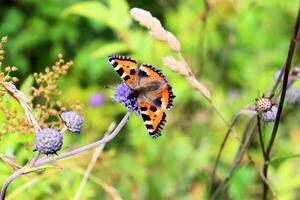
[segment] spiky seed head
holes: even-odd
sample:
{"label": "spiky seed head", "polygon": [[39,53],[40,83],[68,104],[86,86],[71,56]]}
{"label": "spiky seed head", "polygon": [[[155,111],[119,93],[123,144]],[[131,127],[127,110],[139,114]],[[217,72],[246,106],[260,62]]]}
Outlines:
{"label": "spiky seed head", "polygon": [[60,115],[62,120],[68,129],[70,131],[74,134],[79,134],[83,126],[83,119],[78,113],[71,111],[67,111],[69,112],[64,112]]}
{"label": "spiky seed head", "polygon": [[262,112],[271,110],[273,104],[272,103],[271,97],[264,97],[264,96],[256,100],[256,109],[258,112]]}
{"label": "spiky seed head", "polygon": [[63,138],[61,134],[61,133],[54,129],[50,128],[44,128],[36,134],[34,142],[35,142],[35,150],[47,155],[51,154],[55,154],[61,149],[63,142]]}

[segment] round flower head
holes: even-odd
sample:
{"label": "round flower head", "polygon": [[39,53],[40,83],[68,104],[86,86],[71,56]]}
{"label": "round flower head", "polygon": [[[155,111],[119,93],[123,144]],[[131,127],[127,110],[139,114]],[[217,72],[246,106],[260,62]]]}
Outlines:
{"label": "round flower head", "polygon": [[67,112],[63,112],[60,116],[61,116],[61,118],[68,129],[70,131],[75,134],[79,134],[83,126],[83,119],[78,113],[71,111]]}
{"label": "round flower head", "polygon": [[271,110],[263,112],[262,111],[261,117],[263,122],[268,123],[266,122],[271,122],[275,121],[277,113],[278,108],[276,107],[278,106],[273,105],[271,109]]}
{"label": "round flower head", "polygon": [[134,91],[130,88],[123,82],[122,83],[117,86],[116,85],[114,96],[115,102],[123,104],[127,109],[128,111],[132,111],[136,109],[137,109],[138,105],[137,103],[137,99],[134,95]]}
{"label": "round flower head", "polygon": [[34,142],[35,142],[35,147],[34,151],[38,151],[39,152],[47,155],[50,154],[55,154],[61,149],[63,142],[63,138],[61,134],[61,133],[54,129],[50,128],[46,128],[44,129],[43,129],[36,134]]}

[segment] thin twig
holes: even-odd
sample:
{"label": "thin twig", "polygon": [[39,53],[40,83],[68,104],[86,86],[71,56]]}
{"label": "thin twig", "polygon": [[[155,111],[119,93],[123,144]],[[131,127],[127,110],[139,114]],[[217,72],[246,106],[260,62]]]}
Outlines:
{"label": "thin twig", "polygon": [[36,156],[29,162],[29,167],[33,167],[34,166],[36,161],[37,161],[41,154],[39,153],[41,152],[37,152]]}
{"label": "thin twig", "polygon": [[[106,183],[98,177],[92,174],[91,173],[89,177],[88,177],[90,181],[92,181],[98,185],[102,187],[105,192],[110,195],[112,200],[123,200],[123,199],[119,193],[117,189],[110,185]],[[84,171],[81,170],[81,168],[75,167],[73,166],[69,169],[77,173],[84,174]]]}
{"label": "thin twig", "polygon": [[220,160],[222,153],[228,138],[229,138],[231,132],[233,127],[236,123],[241,115],[240,112],[234,117],[234,118],[227,131],[227,132],[224,137],[219,150],[217,156],[212,172],[211,177],[212,177],[211,180],[210,191],[212,192],[214,187],[215,181],[215,177],[216,173]]}
{"label": "thin twig", "polygon": [[50,162],[59,160],[70,157],[74,155],[78,154],[82,152],[98,146],[102,144],[106,143],[113,139],[119,132],[125,124],[127,121],[132,112],[128,112],[123,118],[121,121],[112,133],[106,137],[100,140],[93,143],[89,144],[77,149],[75,149],[69,152],[65,153],[62,154],[54,158],[50,157],[46,159],[40,160],[38,160],[34,166],[35,167],[37,167]]}
{"label": "thin twig", "polygon": [[[295,25],[293,38],[291,40],[289,50],[284,67],[284,75],[283,80],[282,91],[279,104],[277,113],[275,121],[270,140],[266,150],[266,161],[263,168],[263,173],[266,178],[268,177],[268,169],[270,157],[270,154],[276,137],[280,119],[284,103],[287,88],[288,82],[288,78],[291,66],[292,59],[296,49],[297,37],[299,32],[300,22],[300,6],[298,9],[297,19]],[[264,183],[263,186],[263,200],[266,200],[267,198],[268,189],[268,185]]]}
{"label": "thin twig", "polygon": [[24,111],[28,121],[33,128],[35,129],[36,133],[40,131],[41,129],[37,121],[34,117],[32,113],[31,107],[30,107],[28,102],[26,99],[25,95],[19,90],[18,90],[12,82],[7,82],[3,84],[3,86],[9,95],[18,101],[22,107]]}
{"label": "thin twig", "polygon": [[[86,145],[82,147],[60,155],[56,157],[55,158],[51,157],[44,159],[42,158],[36,161],[33,167],[38,167],[45,164],[50,162],[59,160],[73,156],[82,152],[98,146],[108,142],[114,138],[120,131],[127,121],[132,112],[127,112],[127,114],[126,114],[118,125],[111,134],[96,142]],[[2,187],[0,196],[0,200],[4,200],[6,193],[8,187],[10,183],[18,177],[22,175],[23,175],[23,170],[31,166],[24,166],[24,167],[20,169],[11,175],[5,182]]]}
{"label": "thin twig", "polygon": [[249,160],[252,165],[253,165],[260,176],[263,182],[263,183],[267,184],[272,194],[272,198],[277,200],[278,199],[278,195],[277,194],[272,188],[270,184],[268,179],[265,177],[260,168],[257,168],[255,163],[251,158],[250,156],[250,158],[248,157]]}
{"label": "thin twig", "polygon": [[273,94],[274,94],[275,91],[281,81],[283,74],[284,65],[283,67],[280,71],[280,73],[277,78],[275,82],[272,86],[270,90],[270,92],[269,96]]}
{"label": "thin twig", "polygon": [[[248,134],[248,132],[250,129],[251,124],[253,121],[255,117],[255,115],[253,115],[249,117],[244,128],[244,130],[242,136],[242,143],[244,144],[246,142]],[[242,147],[241,145],[239,148],[239,151]]]}
{"label": "thin twig", "polygon": [[[218,153],[217,156],[213,169],[211,177],[211,184],[210,189],[212,193],[214,189],[215,178],[216,174],[216,171],[220,162],[220,159],[226,143],[229,137],[231,132],[232,132],[233,128],[237,122],[241,115],[249,113],[250,112],[241,111],[237,113],[232,121],[232,123],[230,124],[228,129],[227,132],[224,137]],[[254,117],[256,113],[253,112],[251,117],[247,124],[246,129],[245,127],[243,134],[243,138],[241,142],[238,138],[238,140],[240,144],[240,147],[243,147],[244,142],[245,138],[245,134],[249,128],[250,125],[252,121],[253,115]]]}
{"label": "thin twig", "polygon": [[0,196],[0,200],[4,200],[5,198],[6,192],[8,187],[10,183],[18,177],[22,175],[24,167],[20,169],[13,173],[4,183],[2,187]]}
{"label": "thin twig", "polygon": [[[103,149],[104,149],[105,145],[105,143],[96,148],[94,152],[93,156],[85,172],[84,173],[83,178],[78,189],[77,190],[75,195],[73,199],[75,200],[79,200],[81,193],[83,189],[87,182],[89,176],[97,161],[97,160],[101,154]],[[107,131],[104,135],[105,138],[115,127],[115,123],[113,121],[109,127]]]}
{"label": "thin twig", "polygon": [[[276,80],[276,81],[273,85],[271,89],[271,92],[269,93],[273,94],[280,82],[283,74],[283,70],[282,70],[280,75],[279,76]],[[269,185],[267,180],[265,176],[262,174],[260,174],[262,178],[265,185]],[[240,150],[244,148],[243,147],[241,144],[240,149],[238,152],[237,157],[239,157]],[[226,141],[228,136],[226,134],[224,139],[223,141],[223,143],[225,139],[225,143]],[[248,157],[251,162],[251,160],[254,161],[250,158],[252,157]],[[235,162],[236,164],[237,166],[239,162]],[[258,124],[256,122],[256,128]],[[235,168],[236,168],[236,166],[232,167]],[[299,33],[300,33],[299,31],[298,35],[300,35]],[[274,195],[275,195],[274,191],[273,194]],[[218,161],[217,161],[218,163],[220,162]],[[221,148],[223,148],[222,146]],[[214,171],[213,173],[215,173]],[[299,41],[298,42],[299,44]],[[214,169],[215,171],[215,168]],[[234,169],[233,170],[234,172]],[[213,185],[213,182],[212,183]]]}
{"label": "thin twig", "polygon": [[24,166],[22,166],[18,164],[14,161],[13,157],[5,156],[0,154],[0,159],[2,160],[10,166],[15,170],[22,168]]}
{"label": "thin twig", "polygon": [[13,200],[17,199],[17,196],[20,195],[24,195],[24,191],[29,188],[33,186],[36,183],[44,179],[44,178],[51,177],[52,174],[56,172],[51,171],[51,173],[45,173],[41,174],[38,176],[34,177],[30,177],[30,179],[27,179],[25,183],[19,186],[13,191],[6,196],[5,199],[6,200]]}
{"label": "thin twig", "polygon": [[260,117],[261,116],[257,115],[257,124],[259,136],[260,143],[262,151],[262,153],[265,161],[266,157],[266,154],[265,147],[262,134],[260,119]]}
{"label": "thin twig", "polygon": [[244,143],[237,155],[233,163],[233,165],[230,170],[229,173],[225,179],[217,188],[214,192],[211,197],[211,199],[215,199],[217,195],[224,186],[226,186],[233,175],[235,171],[242,159],[248,147],[252,142],[254,139],[257,132],[257,125],[252,131],[252,132],[245,144]]}
{"label": "thin twig", "polygon": [[245,154],[246,154],[248,159],[250,162],[255,168],[263,182],[268,185],[271,190],[274,199],[277,199],[277,195],[272,189],[268,181],[261,171],[257,168],[255,163],[253,159],[249,153],[247,151],[248,147],[250,146],[254,139],[258,131],[258,127],[256,123],[247,141],[246,136],[249,129],[250,125],[253,120],[255,116],[256,115],[252,115],[248,120],[243,132],[243,138],[234,160],[234,161],[229,173],[223,182],[218,186],[216,190],[212,191],[214,192],[211,197],[211,199],[215,199],[217,195],[221,190],[221,189],[226,188],[223,190],[226,190],[227,186],[228,185],[231,178],[234,174],[241,161]]}

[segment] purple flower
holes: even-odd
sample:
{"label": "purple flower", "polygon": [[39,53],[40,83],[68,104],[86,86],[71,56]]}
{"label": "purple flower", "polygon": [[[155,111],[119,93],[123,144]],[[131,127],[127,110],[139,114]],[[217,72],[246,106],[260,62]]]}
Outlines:
{"label": "purple flower", "polygon": [[62,120],[68,129],[70,131],[74,134],[77,135],[79,134],[83,126],[83,119],[78,113],[71,111],[67,112],[64,112],[60,115]]}
{"label": "purple flower", "polygon": [[63,142],[63,138],[61,134],[61,133],[54,129],[50,128],[44,128],[35,135],[35,139],[34,140],[35,144],[35,148],[34,151],[39,151],[39,152],[47,155],[51,154],[55,154],[61,149]]}
{"label": "purple flower", "polygon": [[291,104],[292,105],[296,106],[300,104],[300,89],[292,87],[291,87],[287,90],[286,95],[286,99],[287,103]]}
{"label": "purple flower", "polygon": [[89,105],[92,107],[97,107],[101,105],[102,105],[103,101],[104,103],[104,98],[101,94],[97,93],[96,93],[92,95],[91,95],[89,99]]}
{"label": "purple flower", "polygon": [[262,121],[266,123],[270,122],[274,122],[276,118],[277,112],[278,109],[276,105],[273,105],[271,109],[271,110],[266,111],[262,112],[261,117],[262,117]]}
{"label": "purple flower", "polygon": [[115,102],[123,104],[127,109],[128,111],[132,111],[136,109],[137,109],[138,105],[137,104],[137,100],[135,96],[133,95],[134,91],[130,88],[123,82],[121,83],[115,88],[115,92],[114,96]]}

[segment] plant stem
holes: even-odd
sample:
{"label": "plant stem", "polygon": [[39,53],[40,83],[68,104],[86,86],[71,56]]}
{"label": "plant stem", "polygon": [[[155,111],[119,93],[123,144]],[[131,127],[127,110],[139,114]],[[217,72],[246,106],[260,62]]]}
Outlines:
{"label": "plant stem", "polygon": [[121,121],[111,134],[98,141],[95,142],[73,150],[62,154],[54,158],[50,157],[42,160],[38,160],[35,164],[34,167],[38,167],[44,164],[49,162],[54,161],[60,160],[78,154],[82,152],[98,146],[106,143],[113,139],[120,131],[127,121],[132,112],[128,112],[123,118]]}
{"label": "plant stem", "polygon": [[218,152],[217,156],[213,169],[211,176],[212,177],[211,180],[210,190],[211,192],[212,193],[214,189],[215,179],[216,172],[218,167],[223,150],[228,139],[233,128],[233,127],[236,123],[241,115],[240,111],[239,113],[237,113],[229,127],[225,136],[223,139],[222,143]]}
{"label": "plant stem", "polygon": [[[290,71],[292,59],[295,51],[296,50],[297,38],[299,30],[300,24],[300,6],[298,9],[297,19],[295,25],[293,38],[292,38],[290,43],[289,50],[284,67],[284,75],[283,80],[282,91],[279,104],[277,113],[274,125],[269,143],[266,150],[266,159],[263,168],[263,173],[266,178],[268,177],[268,169],[270,157],[270,154],[276,137],[280,119],[282,111],[286,93],[288,82],[288,76]],[[268,190],[268,186],[265,182],[263,185],[263,194],[262,199],[265,200],[267,199]]]}
{"label": "plant stem", "polygon": [[[241,116],[248,113],[249,115],[249,112],[241,111],[237,113],[233,119],[230,125],[228,125],[228,129],[224,137],[219,150],[217,156],[212,172],[211,177],[210,192],[213,193],[214,191],[215,178],[217,169],[219,165],[222,153],[227,142],[231,132],[232,132],[234,127],[238,120]],[[251,122],[252,122],[255,115],[255,113],[251,113],[251,115],[243,132],[243,137],[241,141],[238,139],[236,140],[240,143],[241,147],[242,149],[244,144],[246,139],[246,135],[250,126]]]}
{"label": "plant stem", "polygon": [[252,131],[247,141],[243,144],[241,144],[240,148],[234,160],[233,165],[230,170],[229,174],[228,175],[222,183],[218,186],[216,190],[214,190],[212,195],[211,196],[211,200],[216,199],[218,193],[226,186],[233,175],[236,169],[241,161],[247,150],[247,149],[254,139],[257,132],[257,126],[255,126]]}
{"label": "plant stem", "polygon": [[[83,175],[83,178],[78,189],[77,189],[73,199],[75,200],[79,200],[80,198],[81,192],[82,194],[83,189],[87,182],[90,174],[96,163],[104,148],[106,143],[103,144],[98,146],[95,150],[91,160],[88,166]],[[115,124],[113,121],[109,127],[107,131],[104,135],[105,138],[109,133],[110,132],[115,128]]]}
{"label": "plant stem", "polygon": [[36,156],[29,162],[29,166],[32,167],[34,166],[36,161],[37,161],[41,154],[40,152],[37,152]]}
{"label": "plant stem", "polygon": [[262,134],[261,126],[260,117],[258,113],[257,118],[257,123],[259,135],[260,145],[261,145],[262,153],[264,158],[264,162],[266,159],[266,154],[265,147]]}
{"label": "plant stem", "polygon": [[4,200],[6,193],[8,187],[10,183],[18,177],[22,175],[23,175],[23,170],[29,167],[38,167],[45,164],[50,162],[59,160],[73,156],[82,152],[101,145],[106,143],[113,139],[120,131],[127,121],[132,112],[127,112],[127,114],[126,114],[118,125],[111,134],[98,141],[95,142],[84,146],[80,148],[72,150],[72,151],[65,153],[62,154],[54,158],[52,157],[36,160],[39,156],[39,154],[38,153],[30,164],[23,167],[11,175],[5,182],[2,187],[0,196],[0,200]]}
{"label": "plant stem", "polygon": [[5,182],[2,187],[0,196],[0,200],[4,200],[5,198],[6,192],[8,187],[10,183],[18,177],[22,175],[24,167],[20,169],[13,173]]}

